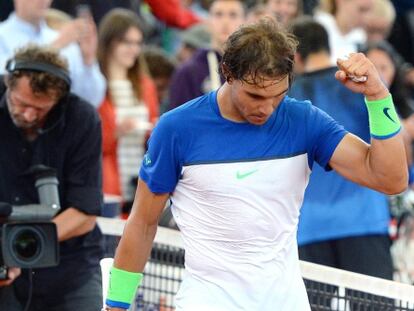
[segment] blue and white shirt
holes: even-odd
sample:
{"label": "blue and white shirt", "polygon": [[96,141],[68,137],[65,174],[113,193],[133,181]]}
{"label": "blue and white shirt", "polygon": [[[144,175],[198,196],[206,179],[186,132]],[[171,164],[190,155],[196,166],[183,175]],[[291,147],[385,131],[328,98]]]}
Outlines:
{"label": "blue and white shirt", "polygon": [[154,193],[171,193],[173,215],[181,231],[186,251],[185,265],[187,271],[176,300],[178,310],[276,310],[310,310],[305,288],[300,274],[297,250],[296,234],[300,208],[314,160],[326,168],[335,148],[347,132],[326,114],[309,103],[285,97],[266,123],[260,126],[230,121],[221,116],[216,97],[218,92],[211,92],[163,115],[150,138],[148,151],[144,158],[140,176]]}

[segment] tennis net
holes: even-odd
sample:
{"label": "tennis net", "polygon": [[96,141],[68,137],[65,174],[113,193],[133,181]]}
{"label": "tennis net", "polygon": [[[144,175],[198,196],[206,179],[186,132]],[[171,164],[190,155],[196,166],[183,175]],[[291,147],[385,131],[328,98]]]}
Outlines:
{"label": "tennis net", "polygon": [[[302,274],[306,286],[312,310],[347,311],[397,311],[414,310],[414,286],[368,276],[301,261],[301,268]],[[150,259],[145,268],[145,277],[137,295],[132,310],[141,311],[174,311],[174,297],[179,288],[184,271],[184,255],[183,244],[179,232],[175,230],[159,227],[156,236]],[[98,223],[104,234],[112,240],[112,244],[107,252],[109,256],[113,256],[117,239],[122,233],[125,221],[120,219],[98,218]]]}

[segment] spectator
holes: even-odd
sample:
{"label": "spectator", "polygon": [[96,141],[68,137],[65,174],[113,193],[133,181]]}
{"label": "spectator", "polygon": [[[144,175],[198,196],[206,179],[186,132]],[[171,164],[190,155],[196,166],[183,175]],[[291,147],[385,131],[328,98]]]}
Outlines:
{"label": "spectator", "polygon": [[291,20],[303,14],[303,5],[302,0],[266,0],[265,3],[267,11],[273,15],[279,23],[280,23],[285,27],[287,27]]}
{"label": "spectator", "polygon": [[179,67],[173,76],[170,88],[169,109],[177,107],[185,102],[208,92],[219,87],[224,80],[219,76],[218,69],[218,65],[220,61],[224,42],[227,40],[228,36],[238,28],[245,21],[245,9],[241,0],[213,0],[210,7],[209,12],[208,23],[211,35],[211,49],[201,49],[196,52],[191,59]]}
{"label": "spectator", "polygon": [[[17,50],[4,81],[0,86],[0,144],[2,148],[0,166],[0,201],[16,205],[37,204],[38,198],[32,179],[24,175],[32,165],[45,165],[55,169],[58,177],[61,212],[52,220],[56,224],[60,253],[60,263],[54,267],[34,269],[33,273],[28,269],[9,268],[8,280],[0,281],[0,309],[9,311],[70,310],[97,311],[101,307],[102,301],[101,275],[99,261],[103,253],[100,231],[96,225],[95,216],[100,214],[102,203],[101,180],[101,130],[99,118],[95,110],[87,103],[75,95],[69,93],[69,80],[66,61],[55,52],[44,47],[30,47]],[[24,307],[29,299],[30,287],[32,291],[31,303],[28,309]]]}
{"label": "spectator", "polygon": [[[392,279],[393,269],[390,251],[390,240],[388,234],[388,226],[390,219],[386,195],[346,179],[335,172],[326,173],[323,168],[314,165],[302,206],[298,229],[299,256],[303,260],[308,261],[387,279]],[[328,35],[323,26],[311,19],[306,18],[295,21],[291,27],[292,32],[298,39],[299,43],[296,60],[300,66],[296,68],[303,74],[297,78],[289,93],[296,98],[311,101],[313,105],[325,111],[339,122],[349,131],[369,143],[371,138],[368,120],[368,113],[365,108],[363,96],[352,92],[334,78],[338,68],[331,63]]]}
{"label": "spectator", "polygon": [[181,33],[181,44],[176,53],[176,57],[179,63],[184,63],[191,59],[192,57],[198,49],[209,49],[211,45],[211,41],[210,34],[205,24],[199,24],[189,28]]}
{"label": "spectator", "polygon": [[[367,43],[375,43],[387,40],[394,24],[396,15],[395,10],[392,4],[389,0],[378,0],[375,1],[372,9],[366,17],[365,29],[367,34]],[[394,48],[388,49],[388,50],[393,52],[393,61],[400,76],[399,82],[406,85],[412,89],[414,86],[414,69],[412,64],[404,60],[404,59]]]}
{"label": "spectator", "polygon": [[246,22],[247,24],[254,23],[260,20],[261,18],[268,17],[274,18],[274,15],[270,13],[269,12],[266,5],[259,3],[248,10],[246,17]]}
{"label": "spectator", "polygon": [[168,56],[164,51],[156,47],[149,47],[144,49],[143,56],[148,67],[149,73],[155,84],[157,91],[157,96],[159,100],[160,104],[160,114],[166,111],[167,107],[168,93],[171,78],[175,69],[175,64]]}
{"label": "spectator", "polygon": [[334,64],[338,58],[342,58],[349,54],[358,50],[358,46],[364,44],[366,41],[366,35],[364,28],[367,16],[372,7],[374,0],[321,0],[320,10],[315,13],[315,19],[324,26],[328,33],[331,58]]}
{"label": "spectator", "polygon": [[0,73],[4,72],[6,62],[13,54],[16,48],[21,47],[29,43],[34,43],[42,45],[49,45],[60,50],[62,56],[67,57],[72,83],[72,87],[71,91],[88,101],[96,107],[100,104],[103,98],[105,89],[105,81],[100,71],[96,59],[96,55],[97,39],[95,26],[91,18],[82,18],[68,24],[59,33],[53,30],[46,25],[45,16],[52,0],[36,0],[32,1],[20,0],[14,0],[15,11],[10,15],[8,19],[0,24]]}
{"label": "spectator", "polygon": [[105,194],[121,195],[125,203],[132,201],[135,193],[133,179],[137,177],[139,165],[144,153],[144,143],[148,132],[157,120],[159,113],[158,101],[155,87],[153,82],[148,76],[145,70],[141,49],[144,40],[141,23],[138,16],[130,10],[122,9],[113,9],[103,18],[99,27],[99,43],[98,56],[102,71],[107,79],[108,88],[106,97],[99,109],[102,122],[103,138],[103,190]]}
{"label": "spectator", "polygon": [[382,41],[387,39],[389,35],[395,20],[396,14],[395,10],[390,0],[376,0],[365,18],[364,28],[367,36],[367,42],[377,42]]}

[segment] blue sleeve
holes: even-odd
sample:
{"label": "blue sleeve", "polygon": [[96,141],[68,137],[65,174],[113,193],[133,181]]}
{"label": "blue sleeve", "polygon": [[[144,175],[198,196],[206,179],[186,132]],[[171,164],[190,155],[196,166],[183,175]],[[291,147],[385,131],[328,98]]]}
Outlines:
{"label": "blue sleeve", "polygon": [[409,175],[409,179],[408,183],[409,185],[413,185],[414,183],[414,166],[413,164],[409,166],[409,172],[408,170]]}
{"label": "blue sleeve", "polygon": [[148,150],[144,156],[139,175],[142,180],[145,181],[149,188],[154,193],[169,193],[173,191],[181,175],[182,162],[180,158],[179,145],[180,141],[177,126],[172,118],[168,118],[168,114],[164,114],[161,118],[156,127],[153,131],[148,142]]}
{"label": "blue sleeve", "polygon": [[309,166],[311,169],[314,161],[315,161],[326,170],[330,170],[329,162],[337,146],[347,133],[347,131],[326,113],[315,106],[310,106],[309,118],[307,123],[308,143],[308,156]]}

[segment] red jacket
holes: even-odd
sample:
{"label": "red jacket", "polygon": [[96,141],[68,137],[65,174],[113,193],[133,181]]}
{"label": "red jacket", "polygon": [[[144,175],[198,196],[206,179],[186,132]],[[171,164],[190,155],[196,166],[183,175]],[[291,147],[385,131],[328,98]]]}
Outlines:
{"label": "red jacket", "polygon": [[150,7],[153,15],[159,19],[165,22],[167,25],[184,29],[189,27],[195,24],[200,22],[200,18],[196,15],[190,10],[185,8],[181,4],[178,0],[144,0]]}
{"label": "red jacket", "polygon": [[[103,155],[102,159],[103,179],[103,192],[106,194],[121,195],[121,183],[118,169],[117,154],[117,149],[118,139],[116,133],[116,113],[114,105],[109,95],[108,94],[98,109],[101,118],[102,126],[103,146],[102,144]],[[142,100],[149,109],[150,120],[154,125],[157,120],[159,115],[159,104],[155,86],[152,80],[145,76],[142,80]]]}

